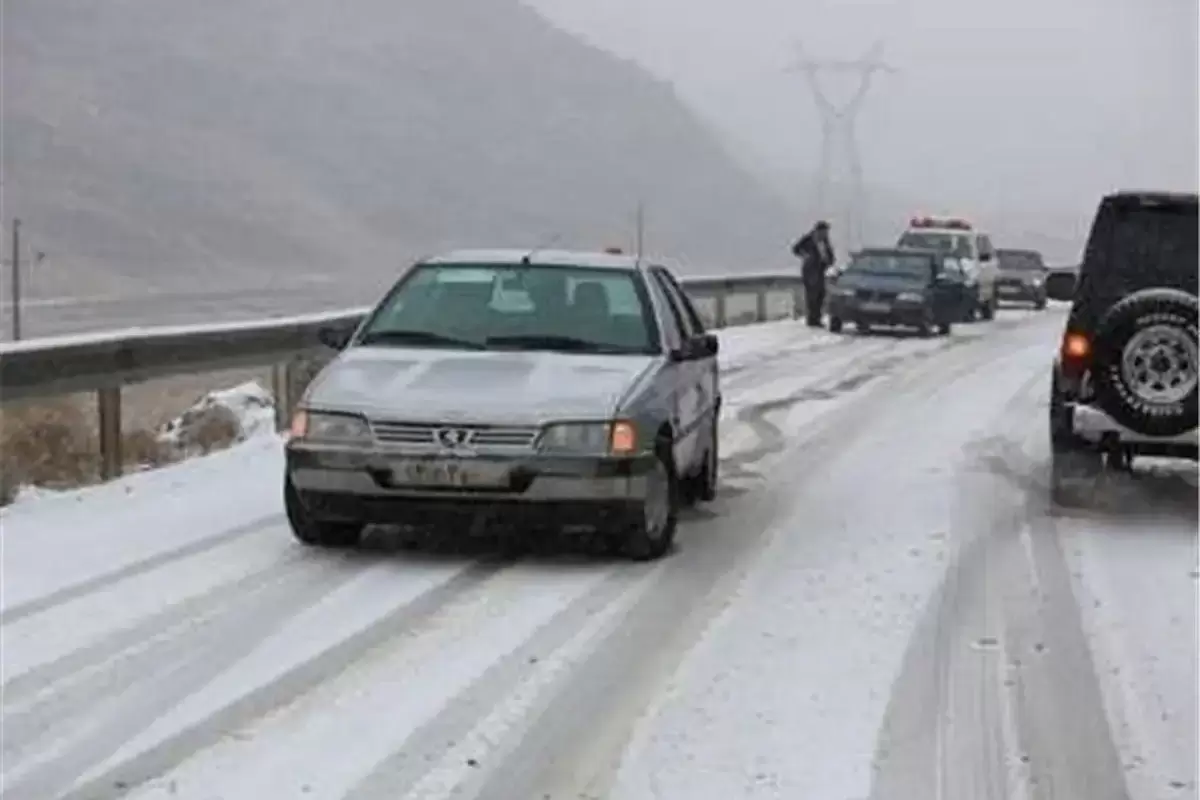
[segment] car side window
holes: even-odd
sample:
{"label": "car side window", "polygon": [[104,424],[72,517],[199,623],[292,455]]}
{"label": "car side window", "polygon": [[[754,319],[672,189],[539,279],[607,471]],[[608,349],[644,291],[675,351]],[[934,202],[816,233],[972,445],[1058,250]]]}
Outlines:
{"label": "car side window", "polygon": [[666,299],[669,308],[682,342],[692,337],[694,333],[689,324],[685,313],[682,309],[678,300],[670,285],[664,278],[660,268],[651,268],[649,271],[657,287]]}
{"label": "car side window", "polygon": [[686,317],[693,335],[703,335],[706,331],[704,323],[687,293],[669,270],[662,268],[660,278],[668,284],[674,297],[676,298]]}

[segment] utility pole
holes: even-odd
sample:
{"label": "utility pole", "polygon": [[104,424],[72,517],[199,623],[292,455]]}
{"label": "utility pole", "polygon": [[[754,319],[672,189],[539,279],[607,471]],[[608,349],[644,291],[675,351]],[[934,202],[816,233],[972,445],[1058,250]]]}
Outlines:
{"label": "utility pole", "polygon": [[[835,60],[815,60],[808,57],[802,45],[797,44],[798,58],[786,71],[804,73],[821,118],[821,135],[820,160],[817,184],[817,213],[824,215],[828,209],[833,157],[836,142],[840,143],[845,152],[849,173],[850,195],[846,216],[847,240],[851,248],[862,243],[866,201],[866,189],[855,129],[856,122],[875,74],[879,72],[894,73],[895,69],[882,62],[881,58],[883,46],[882,40],[871,47],[863,57],[855,61]],[[859,78],[858,87],[848,100],[838,105],[831,101],[819,79],[821,73],[857,74]]]}
{"label": "utility pole", "polygon": [[21,308],[20,263],[20,228],[21,222],[20,218],[14,218],[12,225],[12,255],[10,268],[11,272],[11,293],[12,337],[14,341],[19,341],[21,337],[21,320],[20,316]]}
{"label": "utility pole", "polygon": [[[14,218],[12,224],[11,258],[6,261],[0,260],[10,268],[11,313],[12,317],[11,329],[13,341],[18,341],[22,338],[21,312],[22,308],[21,287],[21,246],[20,231],[22,223],[20,219]],[[32,266],[36,266],[42,262],[46,253],[38,251],[33,254]]]}

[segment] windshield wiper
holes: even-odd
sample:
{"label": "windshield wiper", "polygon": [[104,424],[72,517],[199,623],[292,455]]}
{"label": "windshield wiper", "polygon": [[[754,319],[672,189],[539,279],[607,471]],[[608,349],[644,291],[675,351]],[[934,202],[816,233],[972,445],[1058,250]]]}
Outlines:
{"label": "windshield wiper", "polygon": [[489,337],[486,341],[488,347],[538,350],[540,349],[570,352],[608,354],[631,354],[633,350],[593,342],[575,337],[551,335],[510,335]]}
{"label": "windshield wiper", "polygon": [[425,331],[411,330],[379,330],[366,332],[360,340],[360,344],[366,345],[383,343],[394,344],[402,344],[406,343],[441,346],[475,350],[481,350],[485,347],[477,342]]}

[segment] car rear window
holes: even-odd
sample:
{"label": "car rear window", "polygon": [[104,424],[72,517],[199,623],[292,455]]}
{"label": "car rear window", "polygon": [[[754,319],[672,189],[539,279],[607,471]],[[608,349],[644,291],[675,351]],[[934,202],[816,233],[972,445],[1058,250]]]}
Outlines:
{"label": "car rear window", "polygon": [[940,232],[906,231],[898,241],[897,246],[907,248],[933,250],[959,258],[971,258],[970,237],[966,235]]}
{"label": "car rear window", "polygon": [[1034,271],[1044,269],[1044,264],[1039,254],[1034,252],[1012,251],[1000,250],[998,256],[999,269],[1009,271]]}
{"label": "car rear window", "polygon": [[1080,292],[1099,305],[1106,306],[1132,292],[1151,287],[1169,287],[1197,293],[1198,247],[1198,208],[1196,203],[1113,201],[1101,208],[1089,239]]}

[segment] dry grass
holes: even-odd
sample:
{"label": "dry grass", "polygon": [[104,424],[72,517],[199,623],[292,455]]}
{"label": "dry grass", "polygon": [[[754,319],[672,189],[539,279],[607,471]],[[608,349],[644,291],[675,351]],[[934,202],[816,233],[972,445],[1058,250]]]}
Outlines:
{"label": "dry grass", "polygon": [[[0,506],[11,502],[19,487],[28,485],[59,489],[75,488],[100,481],[101,464],[95,403],[92,395],[75,395],[0,405]],[[260,372],[240,371],[152,382],[127,389],[123,395],[122,422],[122,456],[126,472],[161,466],[190,456],[212,452],[234,444],[240,432],[236,416],[220,407],[189,425],[185,447],[175,448],[160,443],[155,433],[164,422],[181,414],[206,392],[250,380],[262,380]]]}

